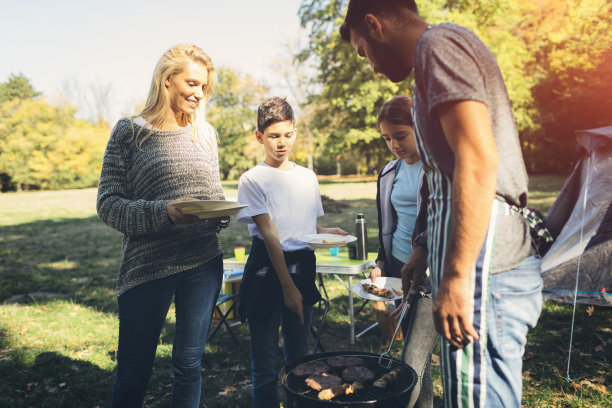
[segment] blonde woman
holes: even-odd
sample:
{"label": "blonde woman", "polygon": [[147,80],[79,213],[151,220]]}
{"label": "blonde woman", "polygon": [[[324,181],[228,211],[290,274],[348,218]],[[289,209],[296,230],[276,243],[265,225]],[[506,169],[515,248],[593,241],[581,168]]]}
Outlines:
{"label": "blonde woman", "polygon": [[169,204],[189,198],[207,200],[224,200],[220,182],[215,131],[202,118],[203,109],[214,85],[215,71],[210,57],[195,45],[178,45],[169,49],[157,63],[144,110],[134,117],[120,119],[112,131],[104,157],[97,198],[97,213],[103,222],[123,233],[123,251],[117,283],[119,318],[118,362],[111,407],[138,407],[142,405],[150,377],[160,333],[173,298],[176,309],[176,328],[173,346],[172,365],[174,376],[172,403],[174,407],[198,407],[201,393],[201,361],[216,300],[222,282],[222,252],[218,239],[218,231],[227,224],[228,219],[202,220],[195,216],[185,214]]}

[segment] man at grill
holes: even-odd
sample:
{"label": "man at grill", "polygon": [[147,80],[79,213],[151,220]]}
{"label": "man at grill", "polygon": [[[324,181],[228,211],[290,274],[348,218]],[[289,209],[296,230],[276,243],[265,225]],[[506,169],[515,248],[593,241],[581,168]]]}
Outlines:
{"label": "man at grill", "polygon": [[434,323],[442,338],[441,356],[446,407],[520,407],[522,391],[521,368],[527,330],[536,324],[542,305],[539,259],[528,257],[530,249],[529,230],[521,215],[527,212],[527,176],[521,153],[516,127],[505,85],[494,56],[475,34],[463,27],[448,23],[432,26],[420,18],[414,0],[351,0],[339,34],[362,56],[368,59],[374,71],[383,74],[394,82],[404,81],[414,68],[414,130],[430,193],[428,209],[428,249],[434,295]]}

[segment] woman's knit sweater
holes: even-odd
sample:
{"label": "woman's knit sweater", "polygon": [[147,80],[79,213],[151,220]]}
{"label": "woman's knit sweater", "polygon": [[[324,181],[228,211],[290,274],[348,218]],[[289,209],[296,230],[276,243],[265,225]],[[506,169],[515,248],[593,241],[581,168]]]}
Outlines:
{"label": "woman's knit sweater", "polygon": [[[196,142],[192,141],[192,126],[172,131],[157,131],[142,143],[140,150],[131,140],[133,131],[137,133],[140,128],[137,124],[132,128],[131,120],[124,118],[119,121],[112,132],[105,152],[97,196],[97,211],[101,221],[124,234],[121,265],[117,282],[117,296],[140,284],[198,267],[222,253],[218,239],[219,226],[216,220],[184,225],[173,225],[166,212],[166,202],[186,196],[204,200],[224,200],[219,174],[216,138],[213,128],[208,128]],[[145,129],[140,136],[140,140],[149,131]]]}

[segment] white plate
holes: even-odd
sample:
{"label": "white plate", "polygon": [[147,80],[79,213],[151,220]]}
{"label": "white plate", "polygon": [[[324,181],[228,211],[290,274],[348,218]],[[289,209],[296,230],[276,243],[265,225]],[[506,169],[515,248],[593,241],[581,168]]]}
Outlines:
{"label": "white plate", "polygon": [[190,200],[188,201],[182,201],[171,204],[171,206],[181,209],[184,214],[195,215],[202,219],[229,216],[238,213],[243,208],[247,207],[247,205],[241,205],[237,202],[233,201],[215,200]]}
{"label": "white plate", "polygon": [[357,240],[356,236],[349,235],[345,236],[337,234],[312,234],[300,238],[301,241],[307,243],[311,246],[315,248],[333,248],[345,246],[349,243]]}
{"label": "white plate", "polygon": [[386,277],[380,277],[375,280],[374,285],[380,288],[383,288],[391,290],[395,296],[393,299],[386,298],[374,295],[370,293],[363,290],[362,285],[364,283],[372,284],[371,280],[368,278],[354,284],[352,289],[355,294],[363,298],[376,301],[386,301],[401,300],[403,295],[398,295],[393,289],[401,293],[401,288],[402,284],[400,278]]}

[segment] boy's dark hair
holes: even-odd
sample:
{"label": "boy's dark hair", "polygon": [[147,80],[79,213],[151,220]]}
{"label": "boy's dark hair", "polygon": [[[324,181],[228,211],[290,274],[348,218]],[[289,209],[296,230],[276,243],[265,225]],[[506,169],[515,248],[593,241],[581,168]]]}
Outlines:
{"label": "boy's dark hair", "polygon": [[413,105],[411,97],[405,96],[395,96],[384,104],[378,116],[378,127],[382,121],[386,121],[396,125],[404,125],[413,126],[413,121],[411,111]]}
{"label": "boy's dark hair", "polygon": [[367,35],[367,28],[364,21],[366,14],[383,15],[388,15],[393,16],[397,14],[397,9],[406,8],[414,13],[418,15],[418,9],[415,0],[350,0],[344,22],[340,28],[340,34],[343,41],[350,43],[350,28],[356,31],[362,35]]}
{"label": "boy's dark hair", "polygon": [[274,123],[290,120],[293,124],[295,122],[294,113],[292,108],[285,98],[275,97],[271,97],[259,105],[257,116],[257,130],[263,133],[265,129]]}

